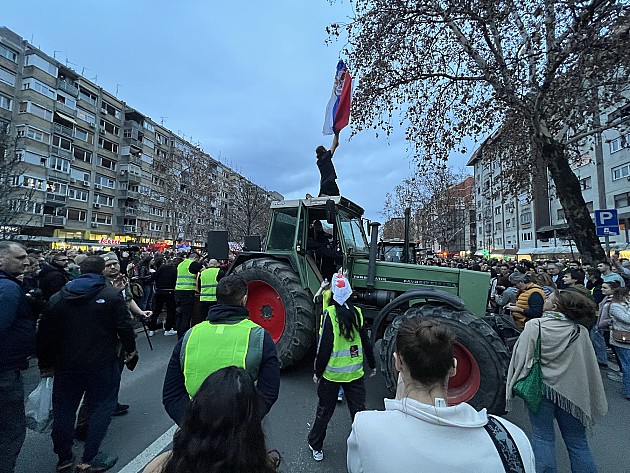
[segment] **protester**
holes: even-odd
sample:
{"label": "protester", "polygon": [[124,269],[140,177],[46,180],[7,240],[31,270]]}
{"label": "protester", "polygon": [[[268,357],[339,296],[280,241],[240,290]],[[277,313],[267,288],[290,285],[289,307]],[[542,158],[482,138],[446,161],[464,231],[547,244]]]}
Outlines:
{"label": "protester", "polygon": [[164,336],[178,335],[175,329],[176,317],[176,306],[174,293],[177,277],[177,266],[172,259],[160,265],[154,276],[155,290],[153,312],[148,324],[149,336],[158,329],[157,320],[162,311],[163,307],[166,306],[166,318],[164,322]]}
{"label": "protester", "polygon": [[70,279],[70,275],[66,269],[69,261],[67,256],[62,253],[55,253],[50,256],[48,264],[47,262],[39,273],[39,286],[43,294],[44,300],[47,301],[67,283]]}
{"label": "protester", "polygon": [[150,267],[153,257],[151,254],[146,254],[141,260],[137,266],[137,272],[134,279],[142,286],[142,296],[138,304],[141,310],[151,310],[152,306],[154,291],[154,280],[153,273]]}
{"label": "protester", "polygon": [[545,299],[545,293],[539,286],[533,283],[533,273],[523,273],[516,271],[510,275],[509,279],[519,291],[516,302],[505,307],[512,313],[516,323],[522,328],[527,320],[540,317],[543,311],[543,306]]}
{"label": "protester", "polygon": [[208,267],[198,274],[198,286],[200,294],[200,300],[201,310],[204,315],[204,319],[206,317],[210,308],[217,303],[216,292],[217,283],[225,276],[225,271],[220,268],[219,262],[215,259],[210,259],[208,262]]}
{"label": "protester", "polygon": [[[399,374],[396,400],[385,399],[385,411],[367,411],[357,413],[348,442],[347,463],[349,473],[405,473],[416,471],[448,473],[462,472],[535,471],[532,449],[524,432],[515,425],[498,417],[489,418],[485,409],[478,411],[466,403],[447,407],[448,379],[456,374],[457,364],[453,350],[454,334],[437,320],[411,317],[404,320],[397,332],[394,362]],[[510,464],[517,466],[522,461],[521,469],[508,469],[500,458],[494,443],[509,435],[516,447],[507,458]],[[495,435],[497,427],[503,432]]]}
{"label": "protester", "polygon": [[29,262],[25,248],[21,245],[10,241],[0,241],[0,314],[0,471],[10,473],[14,471],[15,465],[26,436],[26,423],[24,401],[24,389],[21,371],[28,369],[28,357],[35,353],[35,316],[30,311],[18,277],[23,274]]}
{"label": "protester", "polygon": [[280,373],[276,347],[269,333],[249,319],[249,313],[245,306],[247,299],[247,283],[242,277],[233,274],[220,280],[216,292],[217,304],[210,309],[207,320],[190,328],[175,347],[169,362],[163,388],[163,403],[168,414],[180,426],[190,401],[207,376],[224,367],[234,365],[246,369],[255,378],[260,396],[262,415],[266,415],[278,398],[280,382]]}
{"label": "protester", "polygon": [[513,397],[512,390],[516,382],[526,377],[532,367],[535,348],[539,336],[541,344],[540,365],[542,370],[543,398],[538,412],[528,411],[532,428],[532,445],[535,456],[537,471],[556,472],[554,418],[557,422],[568,452],[572,471],[596,472],[596,468],[586,438],[586,429],[604,415],[608,408],[602,381],[589,336],[589,330],[594,322],[595,305],[593,301],[575,291],[559,290],[544,302],[544,315],[540,319],[528,321],[514,348],[508,372],[506,397],[509,408]]}
{"label": "protester", "polygon": [[334,135],[330,150],[328,150],[323,146],[318,146],[316,150],[317,160],[317,164],[320,174],[320,184],[319,197],[330,196],[339,196],[340,192],[336,182],[337,177],[332,159],[336,149],[339,145],[339,134],[337,131]]}
{"label": "protester", "polygon": [[364,326],[362,312],[348,301],[352,293],[352,289],[347,278],[341,274],[335,274],[331,282],[332,299],[324,314],[315,362],[313,380],[317,384],[318,402],[316,417],[308,437],[308,444],[315,461],[323,461],[323,445],[328,424],[334,412],[340,387],[343,387],[351,417],[353,421],[356,413],[365,409],[365,393],[363,365],[364,350],[369,365],[372,370],[371,377],[376,374],[374,354],[367,330]]}
{"label": "protester", "polygon": [[271,473],[277,471],[279,456],[272,461],[266,450],[264,434],[261,425],[262,416],[256,388],[252,377],[245,369],[229,366],[220,369],[209,375],[201,385],[192,400],[181,423],[181,427],[173,436],[173,449],[163,453],[150,462],[143,473]]}
{"label": "protester", "polygon": [[81,276],[70,282],[50,299],[42,315],[37,336],[37,354],[42,377],[54,376],[53,401],[53,426],[52,435],[54,450],[58,457],[57,471],[69,470],[75,465],[72,450],[76,413],[83,395],[89,411],[83,458],[76,471],[103,471],[112,467],[117,461],[117,456],[98,451],[105,435],[116,405],[120,380],[119,357],[118,350],[121,343],[127,361],[137,356],[134,335],[126,305],[117,290],[109,284],[102,274],[105,268],[105,260],[94,255],[81,262]]}
{"label": "protester", "polygon": [[199,260],[199,254],[195,252],[191,252],[188,257],[177,266],[177,277],[175,289],[176,311],[176,327],[178,339],[182,338],[184,334],[190,327],[195,302],[196,274],[203,268]]}
{"label": "protester", "polygon": [[[612,322],[610,338],[610,344],[613,346],[621,366],[622,379],[624,395],[626,399],[630,400],[630,288],[622,287],[615,290],[612,296],[612,301],[609,311]],[[627,341],[620,341],[623,335]]]}
{"label": "protester", "polygon": [[602,280],[605,282],[609,282],[616,281],[620,284],[621,288],[625,286],[625,282],[623,278],[619,274],[612,271],[611,263],[607,261],[603,261],[597,264],[597,269],[600,271]]}

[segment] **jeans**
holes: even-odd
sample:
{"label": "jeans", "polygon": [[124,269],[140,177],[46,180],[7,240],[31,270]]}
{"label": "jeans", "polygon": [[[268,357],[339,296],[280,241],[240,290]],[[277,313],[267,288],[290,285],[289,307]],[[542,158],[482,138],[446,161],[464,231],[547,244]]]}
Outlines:
{"label": "jeans", "polygon": [[596,467],[587,442],[585,428],[579,420],[547,399],[543,398],[539,411],[536,415],[529,410],[529,415],[532,428],[532,434],[531,443],[535,458],[537,473],[551,473],[556,472],[555,441],[554,418],[555,418],[568,451],[572,473],[593,473],[597,471]]}
{"label": "jeans", "polygon": [[166,305],[166,317],[164,325],[165,330],[170,330],[176,327],[176,304],[173,290],[166,290],[156,289],[153,304],[153,314],[148,324],[150,330],[155,330],[158,328],[157,321],[163,309],[164,305]]}
{"label": "jeans", "polygon": [[13,473],[17,459],[25,439],[26,431],[25,411],[24,402],[24,390],[22,378],[20,371],[18,369],[0,373],[0,473]]}
{"label": "jeans", "polygon": [[615,346],[615,351],[619,361],[621,365],[621,369],[623,376],[623,384],[624,396],[628,399],[630,399],[630,348],[624,348]]}
{"label": "jeans", "polygon": [[178,339],[181,339],[191,325],[191,319],[193,314],[195,299],[195,291],[191,290],[175,290],[176,311],[177,315],[176,322],[176,327]]}
{"label": "jeans", "polygon": [[150,283],[142,286],[143,290],[143,295],[140,301],[139,306],[143,311],[147,310],[151,310],[153,297],[154,293],[154,283]]}
{"label": "jeans", "polygon": [[89,414],[88,423],[82,462],[89,463],[98,452],[101,443],[104,438],[116,405],[120,380],[120,370],[118,360],[94,371],[68,372],[56,372],[53,387],[53,427],[51,435],[55,452],[61,460],[71,459],[76,415],[81,399],[84,394]]}
{"label": "jeans", "polygon": [[590,336],[597,360],[599,364],[608,364],[608,360],[607,356],[605,339],[602,332],[595,327],[590,330]]}
{"label": "jeans", "polygon": [[343,388],[352,420],[354,419],[356,413],[365,409],[366,392],[363,377],[354,381],[347,383],[337,383],[321,378],[318,385],[318,404],[315,421],[311,430],[308,436],[308,443],[314,450],[318,451],[322,450],[328,424],[334,412],[337,402],[339,388]]}

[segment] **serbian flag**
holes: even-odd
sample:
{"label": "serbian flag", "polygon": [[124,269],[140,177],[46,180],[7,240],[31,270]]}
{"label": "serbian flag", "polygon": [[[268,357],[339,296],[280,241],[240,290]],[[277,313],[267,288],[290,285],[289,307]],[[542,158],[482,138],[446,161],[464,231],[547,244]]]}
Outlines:
{"label": "serbian flag", "polygon": [[343,60],[339,60],[337,65],[335,78],[331,97],[327,105],[323,131],[323,135],[330,135],[337,133],[349,124],[351,98],[352,80],[347,68]]}

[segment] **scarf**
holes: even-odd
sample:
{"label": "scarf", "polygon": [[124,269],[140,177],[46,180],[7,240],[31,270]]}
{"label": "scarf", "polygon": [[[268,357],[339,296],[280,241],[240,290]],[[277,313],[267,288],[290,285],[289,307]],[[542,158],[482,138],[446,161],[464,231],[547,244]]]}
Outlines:
{"label": "scarf", "polygon": [[506,398],[508,409],[513,398],[512,389],[517,381],[527,376],[533,364],[534,351],[540,328],[541,332],[541,366],[543,382],[543,396],[574,416],[584,425],[589,428],[607,412],[608,407],[600,372],[590,338],[588,330],[568,319],[564,314],[554,311],[546,311],[541,318],[528,321],[514,347],[512,357],[508,371]]}

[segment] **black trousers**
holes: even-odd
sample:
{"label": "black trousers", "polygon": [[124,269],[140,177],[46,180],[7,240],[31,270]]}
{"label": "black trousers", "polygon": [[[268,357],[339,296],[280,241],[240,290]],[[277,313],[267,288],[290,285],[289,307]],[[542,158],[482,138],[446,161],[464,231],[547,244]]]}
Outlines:
{"label": "black trousers", "polygon": [[352,420],[354,419],[356,413],[365,409],[366,392],[363,377],[354,381],[347,383],[337,383],[321,378],[318,387],[318,404],[315,421],[311,430],[308,436],[309,445],[315,450],[320,451],[322,450],[328,424],[333,414],[337,404],[337,399],[339,387],[343,387],[346,399]]}
{"label": "black trousers", "polygon": [[181,339],[191,325],[191,320],[193,313],[195,301],[195,290],[175,290],[176,312],[176,327],[178,339]]}
{"label": "black trousers", "polygon": [[0,473],[13,473],[18,456],[26,436],[26,427],[24,397],[24,388],[21,374],[19,370],[15,369],[4,372],[0,372],[0,396],[2,400],[0,403]]}
{"label": "black trousers", "polygon": [[158,328],[157,321],[161,312],[165,304],[167,313],[164,325],[165,330],[170,330],[176,327],[176,304],[173,290],[166,290],[156,289],[153,302],[153,314],[148,325],[150,330],[155,330]]}

